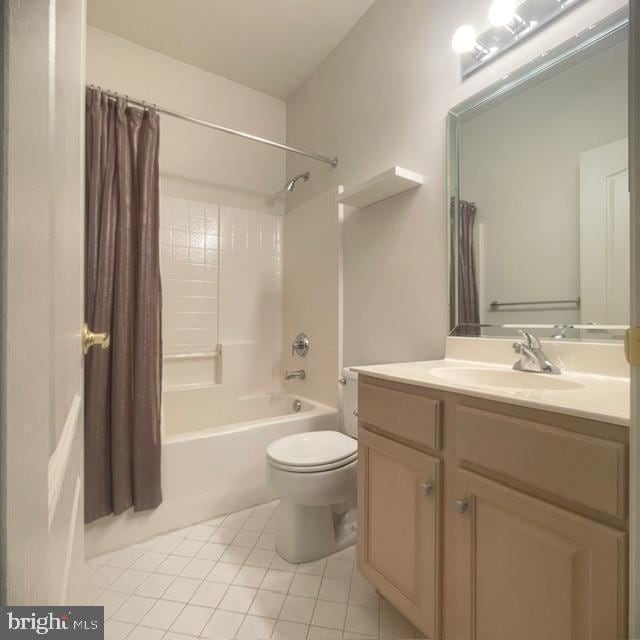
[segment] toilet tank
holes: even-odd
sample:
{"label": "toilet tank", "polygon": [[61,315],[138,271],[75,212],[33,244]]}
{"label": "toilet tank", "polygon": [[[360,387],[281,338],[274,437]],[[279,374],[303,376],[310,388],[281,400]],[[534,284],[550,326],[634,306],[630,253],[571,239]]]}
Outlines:
{"label": "toilet tank", "polygon": [[348,368],[343,368],[343,376],[346,383],[343,389],[343,423],[346,434],[357,439],[357,417],[354,413],[357,408],[357,398],[358,374],[352,371]]}

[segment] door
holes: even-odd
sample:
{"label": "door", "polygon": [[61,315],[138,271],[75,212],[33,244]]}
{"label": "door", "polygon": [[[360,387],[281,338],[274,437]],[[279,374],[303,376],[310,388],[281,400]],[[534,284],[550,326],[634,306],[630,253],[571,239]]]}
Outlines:
{"label": "door", "polygon": [[439,638],[439,546],[440,460],[360,427],[358,443],[358,560],[360,570],[376,587],[381,594],[394,605],[429,638]]}
{"label": "door", "polygon": [[630,253],[629,222],[629,204],[628,139],[623,139],[588,151],[580,155],[580,276],[581,324],[592,322],[611,325],[625,325],[629,323],[629,292],[630,280],[629,257]]}
{"label": "door", "polygon": [[456,573],[458,597],[462,598],[460,610],[462,617],[458,637],[481,640],[553,640],[616,639],[626,637],[626,581],[627,573],[626,534],[523,494],[469,472],[459,470],[456,476],[458,501],[446,507],[457,510],[456,540],[457,544]]}
{"label": "door", "polygon": [[83,561],[83,519],[82,476],[83,422],[82,414],[83,368],[80,334],[83,320],[84,136],[84,2],[77,0],[13,1],[2,3],[5,53],[5,138],[2,142],[6,173],[2,189],[2,293],[3,320],[0,345],[4,438],[1,463],[4,501],[0,504],[4,533],[0,579],[3,600],[10,604],[58,604],[80,602]]}

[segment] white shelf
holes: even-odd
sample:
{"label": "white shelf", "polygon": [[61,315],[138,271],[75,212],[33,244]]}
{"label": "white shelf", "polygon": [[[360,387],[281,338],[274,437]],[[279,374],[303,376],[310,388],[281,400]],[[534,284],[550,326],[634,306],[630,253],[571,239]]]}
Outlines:
{"label": "white shelf", "polygon": [[337,198],[338,202],[353,207],[363,208],[410,189],[420,186],[423,182],[423,175],[395,166],[390,169],[362,183],[346,189]]}

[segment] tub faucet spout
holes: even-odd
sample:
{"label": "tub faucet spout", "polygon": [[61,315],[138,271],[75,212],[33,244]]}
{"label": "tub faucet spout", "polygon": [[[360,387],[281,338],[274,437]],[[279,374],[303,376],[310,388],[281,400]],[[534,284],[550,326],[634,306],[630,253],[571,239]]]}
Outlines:
{"label": "tub faucet spout", "polygon": [[285,380],[289,380],[294,379],[303,380],[306,378],[306,374],[304,370],[297,370],[293,371],[286,371],[285,374]]}

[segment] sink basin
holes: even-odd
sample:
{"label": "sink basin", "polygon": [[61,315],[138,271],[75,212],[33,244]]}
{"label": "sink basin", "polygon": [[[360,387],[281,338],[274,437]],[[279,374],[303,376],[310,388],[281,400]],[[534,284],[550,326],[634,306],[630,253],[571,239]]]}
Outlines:
{"label": "sink basin", "polygon": [[531,373],[511,370],[465,367],[444,367],[430,370],[429,375],[463,386],[480,387],[494,387],[509,388],[521,390],[573,390],[583,388],[581,384],[566,379],[559,375]]}

